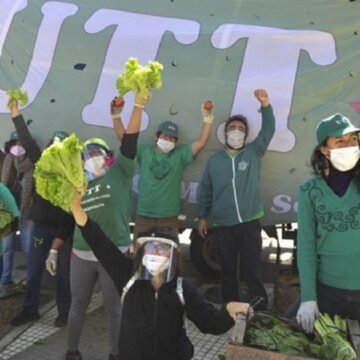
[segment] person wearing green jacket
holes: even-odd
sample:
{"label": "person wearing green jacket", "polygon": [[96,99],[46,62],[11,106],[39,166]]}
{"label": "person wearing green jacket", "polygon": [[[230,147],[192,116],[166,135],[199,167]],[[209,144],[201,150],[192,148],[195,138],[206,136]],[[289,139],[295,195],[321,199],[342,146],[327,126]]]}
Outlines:
{"label": "person wearing green jacket", "polygon": [[313,332],[314,322],[319,313],[328,313],[331,317],[335,314],[360,321],[360,162],[359,135],[360,129],[354,126],[347,117],[337,113],[321,121],[316,129],[317,145],[313,151],[311,159],[312,170],[315,176],[305,181],[300,187],[298,194],[298,217],[297,258],[300,280],[301,303],[297,313],[297,319],[307,333]]}
{"label": "person wearing green jacket", "polygon": [[240,258],[240,267],[245,282],[248,288],[250,298],[259,297],[263,298],[258,305],[257,309],[265,309],[267,305],[267,297],[260,273],[262,244],[260,219],[264,214],[260,191],[260,181],[261,159],[265,153],[275,131],[275,120],[266,90],[260,88],[254,92],[256,99],[261,103],[262,125],[260,132],[252,142],[246,144],[246,140],[249,130],[248,120],[242,115],[233,115],[225,122],[225,146],[209,158],[199,187],[198,200],[198,214],[199,218],[198,229],[200,235],[205,238],[208,232],[207,219],[211,212],[215,239],[220,254],[222,291],[223,301],[240,301],[238,271],[238,254]]}

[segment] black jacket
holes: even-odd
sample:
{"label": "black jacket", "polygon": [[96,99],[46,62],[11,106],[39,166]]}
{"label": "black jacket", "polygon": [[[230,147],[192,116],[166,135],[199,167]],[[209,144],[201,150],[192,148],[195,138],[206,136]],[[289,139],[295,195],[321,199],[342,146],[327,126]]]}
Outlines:
{"label": "black jacket", "polygon": [[[184,327],[184,313],[204,333],[221,334],[229,330],[234,324],[224,305],[218,310],[202,296],[192,284],[184,278],[183,283],[183,291],[185,306],[181,304],[176,288],[177,279],[175,277],[171,282],[163,284],[157,293],[148,280],[136,280],[133,286],[128,291],[124,299],[119,343],[120,355],[121,360],[183,360],[192,358],[191,345],[186,335]],[[133,274],[133,264],[132,260],[123,255],[104,233],[98,225],[89,218],[84,227],[79,227],[83,236],[112,279],[121,296],[124,287]]]}
{"label": "black jacket", "polygon": [[[72,215],[67,213],[59,207],[53,205],[48,201],[44,199],[38,194],[35,192],[34,200],[30,208],[29,218],[36,223],[40,223],[55,228],[55,236],[65,241],[69,239],[72,236],[74,227],[74,221]],[[19,139],[26,152],[28,157],[34,165],[38,161],[41,156],[41,151],[36,142],[30,133],[22,115],[20,115],[12,119],[19,136]]]}

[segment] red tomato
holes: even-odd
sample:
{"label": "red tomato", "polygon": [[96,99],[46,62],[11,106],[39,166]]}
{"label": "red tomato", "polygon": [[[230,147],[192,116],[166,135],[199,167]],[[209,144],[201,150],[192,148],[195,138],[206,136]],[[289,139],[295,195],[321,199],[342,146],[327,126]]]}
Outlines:
{"label": "red tomato", "polygon": [[204,109],[208,111],[212,110],[213,106],[213,104],[211,100],[206,100],[204,103]]}

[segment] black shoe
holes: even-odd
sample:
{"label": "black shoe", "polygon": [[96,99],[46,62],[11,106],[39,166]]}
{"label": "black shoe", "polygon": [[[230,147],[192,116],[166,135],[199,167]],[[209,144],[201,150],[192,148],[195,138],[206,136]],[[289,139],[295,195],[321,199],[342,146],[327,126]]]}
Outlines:
{"label": "black shoe", "polygon": [[63,360],[82,360],[82,356],[80,352],[78,351],[74,352],[70,352],[68,351],[64,356]]}
{"label": "black shoe", "polygon": [[25,310],[24,310],[14,318],[10,323],[13,326],[19,326],[24,324],[30,322],[37,320],[41,317],[40,316],[38,312],[29,312]]}
{"label": "black shoe", "polygon": [[59,328],[64,327],[67,323],[68,317],[68,313],[62,313],[58,315],[54,322],[54,326]]}

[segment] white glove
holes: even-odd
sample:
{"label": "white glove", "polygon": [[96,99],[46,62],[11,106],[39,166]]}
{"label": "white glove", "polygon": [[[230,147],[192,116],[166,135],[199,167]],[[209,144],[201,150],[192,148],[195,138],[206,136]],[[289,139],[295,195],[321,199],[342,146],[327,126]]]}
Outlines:
{"label": "white glove", "polygon": [[312,333],[314,328],[314,323],[315,319],[319,316],[319,311],[318,306],[316,301],[306,301],[301,303],[299,308],[297,314],[296,318],[298,322],[307,333]]}
{"label": "white glove", "polygon": [[53,276],[56,275],[57,268],[58,250],[54,249],[51,249],[48,256],[46,260],[46,268],[49,273]]}
{"label": "white glove", "polygon": [[110,106],[111,117],[114,119],[118,119],[124,107],[125,102],[124,101],[122,97],[116,97],[111,101]]}
{"label": "white glove", "polygon": [[213,122],[214,117],[213,112],[213,103],[209,100],[205,100],[201,105],[201,112],[203,116],[203,121],[206,123],[212,124]]}

